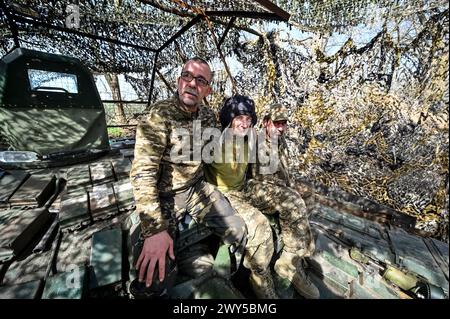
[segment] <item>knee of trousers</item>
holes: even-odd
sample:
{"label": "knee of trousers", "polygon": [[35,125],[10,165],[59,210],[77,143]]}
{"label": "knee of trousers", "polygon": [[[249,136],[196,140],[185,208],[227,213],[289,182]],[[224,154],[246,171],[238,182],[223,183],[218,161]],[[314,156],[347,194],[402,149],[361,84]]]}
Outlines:
{"label": "knee of trousers", "polygon": [[258,273],[262,273],[268,270],[274,251],[274,245],[271,237],[265,241],[256,246],[246,246],[245,259],[244,266]]}
{"label": "knee of trousers", "polygon": [[246,248],[246,265],[251,269],[260,273],[266,271],[270,263],[274,250],[274,245],[271,227],[267,219],[263,214],[253,216],[254,218],[251,223],[248,223],[248,236]]}
{"label": "knee of trousers", "polygon": [[226,219],[226,229],[222,237],[222,239],[226,244],[230,244],[241,245],[246,243],[248,233],[246,225],[244,220],[238,215],[234,215],[232,216],[228,216],[224,219]]}
{"label": "knee of trousers", "polygon": [[302,198],[298,195],[297,197],[293,196],[289,196],[280,199],[280,204],[276,205],[280,213],[280,217],[287,220],[291,222],[296,222],[297,220],[307,218],[307,211],[306,206]]}
{"label": "knee of trousers", "polygon": [[283,236],[284,250],[292,253],[297,255],[301,257],[306,257],[310,256],[314,253],[315,249],[315,239],[310,229],[308,227],[308,231],[302,236],[295,236],[295,234],[290,234],[287,236]]}
{"label": "knee of trousers", "polygon": [[250,247],[268,246],[270,242],[273,250],[273,239],[272,230],[269,222],[267,218],[261,213],[257,214],[252,214],[252,219],[247,222],[247,227],[248,231],[247,236],[247,246]]}

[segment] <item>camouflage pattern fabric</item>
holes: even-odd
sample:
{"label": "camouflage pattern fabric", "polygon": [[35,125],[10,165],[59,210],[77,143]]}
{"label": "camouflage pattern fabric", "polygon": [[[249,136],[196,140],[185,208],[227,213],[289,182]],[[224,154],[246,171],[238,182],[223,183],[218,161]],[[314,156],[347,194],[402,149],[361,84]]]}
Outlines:
{"label": "camouflage pattern fabric", "polygon": [[177,222],[181,220],[186,212],[198,223],[203,224],[209,228],[222,239],[225,244],[240,246],[245,245],[247,233],[245,223],[221,192],[220,192],[212,185],[200,179],[195,185],[185,190],[175,193],[161,193],[160,197],[161,211],[164,219],[169,221],[169,225],[168,229],[171,234],[175,233]]}
{"label": "camouflage pattern fabric", "polygon": [[274,174],[259,174],[259,164],[253,164],[251,170],[253,178],[248,181],[245,190],[246,196],[250,203],[264,213],[269,214],[279,213],[281,232],[284,245],[283,250],[297,254],[300,257],[310,256],[313,252],[315,248],[314,239],[310,227],[307,214],[306,205],[298,192],[289,186],[291,185],[288,169],[288,154],[285,139],[281,138],[279,144],[278,154],[279,158],[278,169]]}
{"label": "camouflage pattern fabric", "polygon": [[[247,154],[245,163],[237,163],[231,158],[223,159],[224,162],[205,165],[205,178],[223,192],[233,207],[244,220],[247,227],[247,244],[245,248],[244,266],[259,274],[266,272],[269,266],[274,250],[274,246],[271,227],[268,220],[261,212],[246,201],[244,194],[241,192],[242,186],[235,187],[238,185],[244,185],[246,172],[248,165]],[[248,153],[248,145],[246,141],[244,148],[244,154]],[[236,153],[237,146],[235,143],[233,149]],[[224,150],[226,145],[222,144]]]}
{"label": "camouflage pattern fabric", "polygon": [[279,103],[273,103],[269,108],[269,110],[266,115],[268,117],[273,121],[283,121],[283,120],[287,121],[289,120],[288,111],[286,107]]}
{"label": "camouflage pattern fabric", "polygon": [[213,256],[210,252],[210,248],[206,242],[198,242],[177,253],[177,258],[176,258],[178,269],[180,274],[187,276],[191,278],[197,278],[203,275],[209,271],[213,269],[215,260]]}
{"label": "camouflage pattern fabric", "polygon": [[[252,164],[250,169],[251,173],[252,179],[262,181],[276,185],[285,186],[291,186],[291,178],[288,170],[289,164],[289,154],[285,138],[282,135],[278,140],[278,164],[276,172],[273,174],[261,174],[261,165],[259,162]],[[266,139],[267,147],[266,156],[269,157],[270,153],[271,144],[270,139]]]}
{"label": "camouflage pattern fabric", "polygon": [[273,214],[278,212],[280,223],[282,239],[284,246],[284,250],[294,253],[300,257],[304,257],[309,256],[313,253],[315,246],[307,215],[306,206],[299,193],[290,187],[274,185],[275,184],[256,180],[250,180],[247,185],[246,194],[251,204],[266,214]]}
{"label": "camouflage pattern fabric", "polygon": [[247,202],[243,192],[235,191],[229,191],[224,194],[228,199],[233,207],[244,220],[247,227],[247,244],[245,248],[244,265],[247,268],[258,273],[263,273],[269,269],[269,265],[274,251],[274,245],[271,227],[267,218],[257,209]]}
{"label": "camouflage pattern fabric", "polygon": [[[209,224],[226,242],[233,243],[240,242],[245,235],[245,227],[244,223],[227,202],[220,200],[221,195],[212,187],[204,187],[205,183],[197,184],[203,179],[202,161],[198,160],[194,161],[192,157],[194,135],[193,128],[193,120],[199,120],[202,128],[211,127],[218,127],[214,113],[202,105],[195,114],[183,111],[179,104],[178,97],[156,103],[152,106],[147,118],[138,125],[136,134],[135,157],[130,174],[136,205],[136,209],[140,217],[143,237],[147,237],[164,230],[168,230],[170,225],[175,223],[175,215],[183,209]],[[175,133],[177,129],[183,129],[190,133],[190,158],[175,163],[171,158],[170,153],[173,147],[180,147],[180,142]],[[180,198],[188,199],[189,203],[184,203]],[[196,138],[196,143],[203,143]],[[162,212],[162,203],[164,207],[165,213]]]}

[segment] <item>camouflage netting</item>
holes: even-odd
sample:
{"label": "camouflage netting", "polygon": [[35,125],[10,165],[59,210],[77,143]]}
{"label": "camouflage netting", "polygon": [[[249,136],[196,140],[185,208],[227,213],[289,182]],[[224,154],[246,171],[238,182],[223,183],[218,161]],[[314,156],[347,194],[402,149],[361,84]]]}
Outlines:
{"label": "camouflage netting", "polygon": [[[238,18],[218,51],[215,44],[224,32],[229,18],[212,17],[197,24],[162,51],[158,57],[155,87],[151,100],[166,98],[173,91],[181,62],[187,57],[197,55],[213,60],[216,73],[214,85],[215,92],[209,100],[212,108],[218,108],[225,97],[234,90],[253,96],[260,115],[270,102],[281,101],[289,107],[292,117],[289,141],[294,158],[294,170],[298,176],[375,200],[418,218],[418,227],[435,237],[448,242],[448,175],[449,141],[448,115],[449,109],[448,83],[449,15],[447,0],[412,0],[406,1],[374,0],[272,1],[292,15],[289,23],[269,23],[256,19]],[[268,11],[252,1],[208,1],[154,0],[138,1],[80,1],[81,31],[115,38],[150,48],[157,48],[202,10],[247,10],[261,12]],[[23,23],[20,32],[21,45],[80,57],[97,74],[123,74],[141,99],[147,100],[155,53],[109,44]],[[73,1],[14,1],[24,12],[58,25],[64,25],[64,8]],[[0,50],[2,55],[12,48],[13,42],[4,18],[0,23]],[[234,73],[225,69],[234,63],[239,66]],[[124,119],[133,122],[133,116]],[[220,54],[227,58],[225,64]]]}

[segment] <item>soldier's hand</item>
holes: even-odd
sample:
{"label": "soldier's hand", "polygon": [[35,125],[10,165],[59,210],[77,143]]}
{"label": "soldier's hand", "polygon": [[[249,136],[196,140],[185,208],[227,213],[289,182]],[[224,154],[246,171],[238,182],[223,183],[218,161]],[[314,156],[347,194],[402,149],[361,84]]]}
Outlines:
{"label": "soldier's hand", "polygon": [[164,280],[165,274],[166,253],[169,252],[169,256],[173,261],[175,258],[173,248],[173,241],[167,231],[163,231],[145,239],[141,253],[136,264],[136,268],[139,272],[139,281],[143,282],[146,273],[146,286],[149,287],[152,283],[153,276],[156,264],[158,262],[159,278],[160,283]]}

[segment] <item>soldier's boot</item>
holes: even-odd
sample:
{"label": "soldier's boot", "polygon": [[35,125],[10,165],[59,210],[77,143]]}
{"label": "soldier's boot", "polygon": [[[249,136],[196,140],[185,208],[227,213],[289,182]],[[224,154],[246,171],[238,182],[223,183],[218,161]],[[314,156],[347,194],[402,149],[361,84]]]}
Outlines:
{"label": "soldier's boot", "polygon": [[276,292],[272,275],[270,272],[270,269],[269,269],[261,273],[256,272],[252,270],[250,277],[250,284],[255,294],[258,299],[280,299]]}
{"label": "soldier's boot", "polygon": [[281,256],[276,262],[274,268],[275,272],[281,277],[290,281],[293,285],[297,292],[302,296],[307,299],[318,299],[320,295],[319,289],[311,282],[302,266],[298,256],[292,253],[287,252],[283,251]]}

